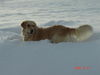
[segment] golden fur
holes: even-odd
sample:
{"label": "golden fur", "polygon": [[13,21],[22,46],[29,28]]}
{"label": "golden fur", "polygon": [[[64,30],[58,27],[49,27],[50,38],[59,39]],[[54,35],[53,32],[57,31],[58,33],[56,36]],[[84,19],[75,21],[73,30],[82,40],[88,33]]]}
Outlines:
{"label": "golden fur", "polygon": [[89,25],[83,25],[77,28],[71,28],[60,25],[55,25],[50,27],[44,28],[42,28],[38,27],[34,21],[25,21],[21,23],[21,25],[23,29],[23,31],[22,32],[24,37],[24,41],[37,41],[47,39],[51,41],[52,43],[67,42],[78,42],[86,40],[90,37],[93,33],[92,27]]}

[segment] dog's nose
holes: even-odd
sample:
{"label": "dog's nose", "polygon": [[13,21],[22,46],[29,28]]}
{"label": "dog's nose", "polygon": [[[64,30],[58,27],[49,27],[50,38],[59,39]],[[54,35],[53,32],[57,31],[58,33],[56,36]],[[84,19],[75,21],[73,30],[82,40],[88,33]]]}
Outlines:
{"label": "dog's nose", "polygon": [[31,29],[30,32],[31,35],[33,33],[33,29]]}

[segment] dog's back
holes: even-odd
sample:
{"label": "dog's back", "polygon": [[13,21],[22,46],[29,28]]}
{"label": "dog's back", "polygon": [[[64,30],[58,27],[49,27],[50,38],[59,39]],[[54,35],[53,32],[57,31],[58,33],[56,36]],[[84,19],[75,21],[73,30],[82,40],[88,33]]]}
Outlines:
{"label": "dog's back", "polygon": [[[58,43],[59,42],[80,42],[86,40],[90,37],[91,37],[92,33],[93,35],[93,30],[91,26],[89,25],[83,25],[77,28],[71,29],[73,28],[69,28],[67,29],[66,27],[66,31],[62,32],[64,33],[67,35],[63,36],[59,34],[55,34],[52,39],[52,42]],[[60,31],[61,33],[62,31],[63,30]]]}

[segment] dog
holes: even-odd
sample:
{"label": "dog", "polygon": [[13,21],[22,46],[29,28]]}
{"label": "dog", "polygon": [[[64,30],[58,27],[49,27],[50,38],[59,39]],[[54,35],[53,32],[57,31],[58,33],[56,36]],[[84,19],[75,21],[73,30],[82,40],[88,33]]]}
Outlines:
{"label": "dog", "polygon": [[55,43],[66,42],[81,42],[86,40],[92,36],[93,32],[93,28],[89,25],[83,25],[77,28],[72,28],[60,25],[56,25],[45,28],[38,27],[36,23],[34,21],[30,21],[26,20],[28,21],[23,21],[21,24],[22,29],[23,27],[22,34],[23,32],[24,41],[36,41],[43,40],[47,39],[50,40],[51,43]]}

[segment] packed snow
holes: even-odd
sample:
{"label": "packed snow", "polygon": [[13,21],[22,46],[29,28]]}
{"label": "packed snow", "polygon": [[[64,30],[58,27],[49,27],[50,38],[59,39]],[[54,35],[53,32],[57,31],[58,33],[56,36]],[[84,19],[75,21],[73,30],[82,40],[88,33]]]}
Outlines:
{"label": "packed snow", "polygon": [[[100,0],[0,0],[0,75],[100,75],[100,15]],[[73,42],[66,42],[55,44],[50,43],[49,40],[34,41],[26,42],[22,40],[23,38],[21,32],[22,29],[20,25],[23,20],[32,20],[36,22],[38,26],[43,27],[47,26],[51,26],[55,24],[59,24],[70,27],[77,27],[83,24],[88,24],[92,26],[94,30],[94,33],[92,37],[87,40],[83,42],[71,43]],[[81,67],[91,67],[91,69],[75,69],[73,68],[78,66]]]}

